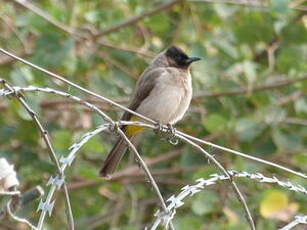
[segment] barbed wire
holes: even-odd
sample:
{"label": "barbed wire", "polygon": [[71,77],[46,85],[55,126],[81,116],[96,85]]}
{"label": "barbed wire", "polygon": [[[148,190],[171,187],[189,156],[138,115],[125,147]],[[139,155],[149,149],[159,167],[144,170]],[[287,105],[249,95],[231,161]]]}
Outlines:
{"label": "barbed wire", "polygon": [[300,224],[302,224],[307,225],[307,215],[303,216],[296,215],[298,216],[295,216],[293,221],[289,223],[285,226],[279,229],[280,230],[289,230],[295,227]]}
{"label": "barbed wire", "polygon": [[[211,174],[208,179],[201,178],[196,180],[198,182],[193,185],[187,185],[183,187],[178,195],[173,195],[167,200],[168,204],[167,208],[168,212],[158,210],[155,215],[155,220],[149,230],[156,230],[160,224],[167,225],[169,221],[173,219],[176,213],[176,209],[184,205],[184,199],[193,196],[202,191],[207,187],[215,184],[220,181],[230,180],[227,176],[219,174]],[[275,184],[279,186],[295,192],[301,193],[307,196],[307,189],[300,185],[293,185],[290,181],[285,182],[280,180],[274,176],[275,177],[267,177],[260,173],[249,173],[244,171],[240,172],[233,170],[228,170],[228,174],[232,177],[241,178],[247,178],[262,183],[268,183]],[[307,216],[299,217],[295,217],[295,219],[293,222],[289,223],[289,227],[285,227],[280,230],[286,230],[290,229],[298,224],[307,224]]]}

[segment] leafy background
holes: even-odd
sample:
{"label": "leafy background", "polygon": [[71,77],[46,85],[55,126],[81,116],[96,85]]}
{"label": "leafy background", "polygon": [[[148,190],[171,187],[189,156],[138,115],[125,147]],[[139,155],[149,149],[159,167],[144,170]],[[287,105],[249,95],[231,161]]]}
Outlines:
{"label": "leafy background", "polygon": [[[56,26],[16,1],[0,1],[0,43],[1,47],[89,89],[126,105],[137,79],[154,55],[172,44],[182,47],[189,54],[203,57],[203,61],[194,64],[192,71],[193,77],[194,99],[186,116],[176,127],[185,132],[221,145],[272,161],[303,172],[307,169],[307,152],[306,148],[307,124],[306,76],[307,70],[307,18],[305,1],[274,0],[270,1],[248,1],[243,4],[213,3],[209,1],[174,1],[171,7],[163,8],[128,25],[108,30],[136,15],[141,15],[168,2],[164,1],[129,0],[124,1],[43,0],[32,3],[56,22]],[[77,229],[139,229],[151,221],[158,206],[157,198],[139,171],[123,175],[114,180],[106,181],[97,176],[100,164],[114,143],[116,137],[106,134],[92,139],[83,149],[67,172],[66,178],[68,182]],[[49,177],[55,173],[55,167],[49,158],[38,131],[25,110],[14,100],[0,98],[0,154],[14,164],[23,190],[39,185],[45,186]],[[181,187],[200,177],[206,177],[217,171],[203,156],[184,143],[173,146],[148,130],[138,149],[145,158],[155,159],[161,156],[170,156],[150,166],[165,198],[178,193]],[[242,208],[227,184],[219,184],[187,200],[184,206],[178,210],[175,219],[176,229],[248,229]],[[50,133],[58,156],[67,153],[69,146],[84,134],[104,121],[82,107],[59,97],[37,93],[26,95],[27,101],[37,112]],[[239,183],[257,224],[257,229],[275,229],[290,221],[295,214],[307,212],[306,197],[275,187],[239,179]],[[0,76],[16,86],[35,86],[57,88],[90,100],[87,96],[26,66],[1,54],[0,59]],[[306,186],[306,181],[278,170],[207,147],[226,168],[262,173],[288,179]],[[47,229],[63,229],[66,223],[63,193],[58,193],[53,215],[46,223]],[[35,222],[39,216],[35,212],[38,202],[34,202],[18,213]],[[120,117],[121,111],[100,102],[91,100],[115,119]],[[120,166],[119,172],[135,165],[131,154],[127,154]],[[7,220],[0,224],[0,229],[25,229],[22,225]],[[238,89],[244,89],[241,93],[230,93]],[[268,84],[272,86],[268,90],[261,87]],[[284,80],[290,82],[279,87]],[[302,80],[293,82],[297,77]],[[259,86],[259,91],[252,91]]]}

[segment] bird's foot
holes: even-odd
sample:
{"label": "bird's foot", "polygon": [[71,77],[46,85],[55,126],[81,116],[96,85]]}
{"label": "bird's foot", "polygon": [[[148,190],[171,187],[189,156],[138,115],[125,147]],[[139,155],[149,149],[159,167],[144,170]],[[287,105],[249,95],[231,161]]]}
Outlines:
{"label": "bird's foot", "polygon": [[168,132],[170,136],[174,137],[176,133],[176,129],[174,128],[172,124],[167,124],[168,129],[167,133]]}
{"label": "bird's foot", "polygon": [[163,124],[159,121],[157,121],[157,125],[155,126],[158,128],[154,129],[154,131],[156,134],[160,134],[164,133],[163,126]]}
{"label": "bird's foot", "polygon": [[176,130],[171,124],[167,124],[168,129],[166,131],[163,127],[163,125],[162,123],[158,121],[157,123],[157,127],[154,131],[157,135],[161,135],[162,136],[161,140],[165,140],[172,144],[173,145],[177,145],[178,143],[178,138],[176,136]]}
{"label": "bird's foot", "polygon": [[177,137],[176,136],[176,129],[174,128],[172,124],[167,124],[168,129],[167,133],[168,133],[166,140],[173,145],[177,145],[178,143],[179,142]]}

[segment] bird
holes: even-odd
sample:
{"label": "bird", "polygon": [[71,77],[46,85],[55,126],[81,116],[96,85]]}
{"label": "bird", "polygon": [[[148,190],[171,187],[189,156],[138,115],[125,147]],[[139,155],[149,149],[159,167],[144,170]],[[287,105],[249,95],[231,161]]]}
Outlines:
{"label": "bird", "polygon": [[[188,109],[192,98],[192,80],[190,72],[190,67],[192,63],[201,60],[201,58],[188,56],[181,48],[173,45],[158,54],[144,71],[138,79],[135,89],[130,101],[129,109],[141,114],[155,121],[160,125],[168,125],[172,128],[174,124],[181,120]],[[100,171],[100,176],[109,179],[116,169],[120,161],[127,150],[127,146],[123,138],[119,137],[116,143],[107,156]],[[137,138],[144,129],[144,127],[130,125],[121,127],[122,130],[132,143],[135,144]],[[142,119],[126,111],[120,119],[124,121],[142,121]]]}

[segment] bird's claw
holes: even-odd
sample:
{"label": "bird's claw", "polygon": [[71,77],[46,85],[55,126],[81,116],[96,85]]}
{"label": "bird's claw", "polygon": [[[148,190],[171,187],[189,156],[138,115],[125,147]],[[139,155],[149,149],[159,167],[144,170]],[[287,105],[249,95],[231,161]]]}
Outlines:
{"label": "bird's claw", "polygon": [[168,129],[168,133],[172,136],[175,136],[176,130],[173,126],[174,125],[168,124],[167,125]]}
{"label": "bird's claw", "polygon": [[163,133],[163,124],[162,123],[158,121],[157,124],[157,128],[153,131],[157,134],[159,134]]}
{"label": "bird's claw", "polygon": [[167,139],[167,141],[173,145],[177,145],[178,143],[179,142],[177,137],[176,136],[176,129],[172,126],[174,125],[168,124],[167,123],[168,131],[168,135],[166,139]]}
{"label": "bird's claw", "polygon": [[171,124],[167,124],[168,129],[166,131],[163,127],[163,124],[160,122],[157,123],[157,128],[153,131],[157,134],[164,134],[164,137],[160,139],[167,141],[173,145],[177,145],[178,143],[178,138],[176,136],[176,130]]}

